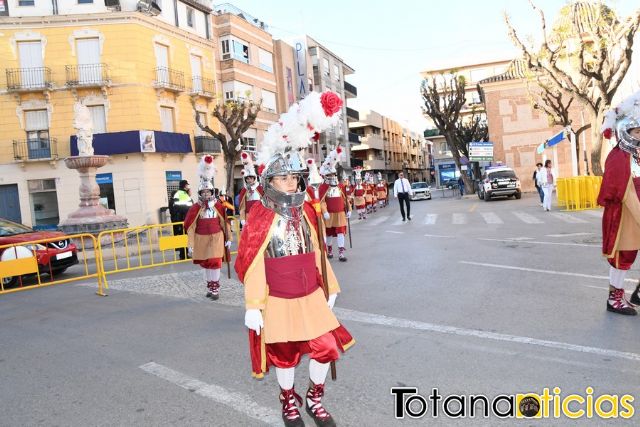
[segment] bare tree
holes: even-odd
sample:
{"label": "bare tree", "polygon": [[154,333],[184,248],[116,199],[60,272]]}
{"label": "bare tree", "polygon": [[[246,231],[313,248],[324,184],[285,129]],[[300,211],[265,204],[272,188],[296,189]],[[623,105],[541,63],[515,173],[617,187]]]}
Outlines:
{"label": "bare tree", "polygon": [[226,180],[226,194],[233,197],[233,183],[234,167],[240,156],[242,144],[242,135],[254,124],[261,107],[262,101],[258,102],[248,99],[243,99],[239,98],[225,101],[216,105],[211,115],[217,119],[223,128],[220,132],[216,132],[208,126],[201,123],[200,118],[196,110],[195,102],[192,102],[198,127],[220,141],[225,164]]}
{"label": "bare tree", "polygon": [[532,72],[541,73],[553,88],[568,99],[574,96],[581,101],[590,115],[592,142],[591,150],[592,170],[597,176],[602,174],[601,158],[602,136],[599,131],[604,113],[610,106],[618,88],[626,74],[631,62],[632,50],[635,34],[640,24],[640,9],[623,21],[619,20],[614,11],[602,2],[574,2],[562,8],[558,24],[548,33],[545,14],[530,1],[532,8],[539,14],[543,39],[540,48],[525,45],[512,25],[509,18],[505,13],[505,20],[511,38],[516,46],[521,49],[527,69]]}
{"label": "bare tree", "polygon": [[[434,124],[447,143],[457,168],[461,171],[461,156],[468,156],[468,147],[466,142],[462,140],[459,127],[462,119],[460,112],[466,103],[465,92],[465,79],[453,70],[448,74],[435,75],[430,78],[423,80],[421,87],[421,93],[424,103],[422,110],[424,115],[432,120]],[[461,174],[467,191],[473,191],[473,184],[467,174]]]}

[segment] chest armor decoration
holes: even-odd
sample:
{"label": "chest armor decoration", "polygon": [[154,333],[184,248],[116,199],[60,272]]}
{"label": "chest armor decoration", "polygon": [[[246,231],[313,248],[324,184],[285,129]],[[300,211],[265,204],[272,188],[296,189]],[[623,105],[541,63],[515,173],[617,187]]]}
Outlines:
{"label": "chest armor decoration", "polygon": [[309,253],[313,251],[311,235],[311,228],[304,219],[300,209],[294,208],[290,210],[290,215],[284,216],[276,212],[276,223],[273,229],[270,240],[267,246],[266,253],[267,257],[276,258]]}

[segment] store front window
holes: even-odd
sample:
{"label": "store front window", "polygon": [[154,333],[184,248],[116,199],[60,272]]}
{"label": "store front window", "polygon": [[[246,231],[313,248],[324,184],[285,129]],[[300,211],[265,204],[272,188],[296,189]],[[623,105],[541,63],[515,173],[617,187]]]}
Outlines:
{"label": "store front window", "polygon": [[30,203],[33,227],[36,229],[56,229],[59,222],[60,222],[55,179],[44,179],[42,180],[29,180],[28,185],[30,197]]}
{"label": "store front window", "polygon": [[111,173],[104,173],[102,174],[96,174],[96,180],[98,185],[100,189],[100,197],[99,202],[103,207],[107,209],[111,209],[115,211],[115,205],[113,185],[113,177]]}

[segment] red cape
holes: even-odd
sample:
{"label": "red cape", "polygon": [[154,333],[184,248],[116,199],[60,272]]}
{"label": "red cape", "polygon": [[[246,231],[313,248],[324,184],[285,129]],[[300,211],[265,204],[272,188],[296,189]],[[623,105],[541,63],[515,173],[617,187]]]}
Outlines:
{"label": "red cape", "polygon": [[[250,211],[246,224],[242,231],[234,268],[240,281],[244,283],[244,275],[251,264],[268,235],[275,216],[275,212],[267,208],[261,203],[254,205]],[[303,206],[303,211],[309,223],[313,226],[313,230],[317,233],[317,223],[315,211],[311,203],[305,202]]]}
{"label": "red cape", "polygon": [[[240,205],[246,196],[247,191],[246,187],[244,187],[240,190],[239,197],[239,203]],[[261,196],[265,195],[264,194],[264,191],[260,184],[258,185],[256,189]]]}
{"label": "red cape", "polygon": [[599,205],[604,206],[604,211],[602,221],[602,234],[603,238],[602,247],[603,254],[608,257],[614,257],[613,251],[619,231],[620,224],[622,213],[622,204],[631,174],[630,155],[616,146],[609,154],[605,163],[605,170],[600,190],[597,201]]}

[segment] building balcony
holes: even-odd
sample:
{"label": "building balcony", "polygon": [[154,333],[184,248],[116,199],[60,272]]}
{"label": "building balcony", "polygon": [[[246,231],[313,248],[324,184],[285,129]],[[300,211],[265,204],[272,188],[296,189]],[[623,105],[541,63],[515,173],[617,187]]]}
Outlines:
{"label": "building balcony", "polygon": [[359,112],[349,107],[346,107],[347,116],[347,120],[348,122],[359,121]]}
{"label": "building balcony", "polygon": [[184,76],[183,72],[164,67],[155,68],[156,79],[154,82],[154,87],[158,89],[163,89],[175,92],[183,92],[185,89]]}
{"label": "building balcony", "polygon": [[357,88],[353,85],[345,81],[344,82],[345,97],[348,98],[356,98],[357,96]]}
{"label": "building balcony", "polygon": [[209,154],[222,154],[221,143],[219,139],[208,136],[197,136],[194,138],[195,146],[195,152],[198,154],[206,153]]}
{"label": "building balcony", "polygon": [[215,84],[214,80],[201,77],[202,76],[192,76],[192,83],[190,91],[192,96],[199,96],[211,99],[215,98]]}
{"label": "building balcony", "polygon": [[386,169],[385,162],[383,159],[375,159],[373,160],[364,160],[363,163],[363,168],[366,170],[384,170]]}
{"label": "building balcony", "polygon": [[352,147],[351,149],[355,151],[362,150],[367,150],[371,149],[380,150],[384,150],[384,142],[382,138],[378,135],[368,135],[368,136],[360,138],[360,144]]}
{"label": "building balcony", "polygon": [[14,159],[17,161],[23,161],[52,160],[58,158],[57,145],[57,140],[54,138],[39,138],[37,139],[32,139],[21,141],[13,140],[13,145]]}
{"label": "building balcony", "polygon": [[48,67],[39,67],[37,68],[22,68],[8,69],[6,70],[7,90],[11,92],[33,92],[49,90],[52,86],[51,71]]}
{"label": "building balcony", "polygon": [[355,144],[360,144],[360,135],[350,132],[348,134],[348,139],[350,143]]}
{"label": "building balcony", "polygon": [[87,64],[83,65],[65,65],[66,79],[66,84],[70,87],[105,87],[111,84],[108,66],[105,64]]}

